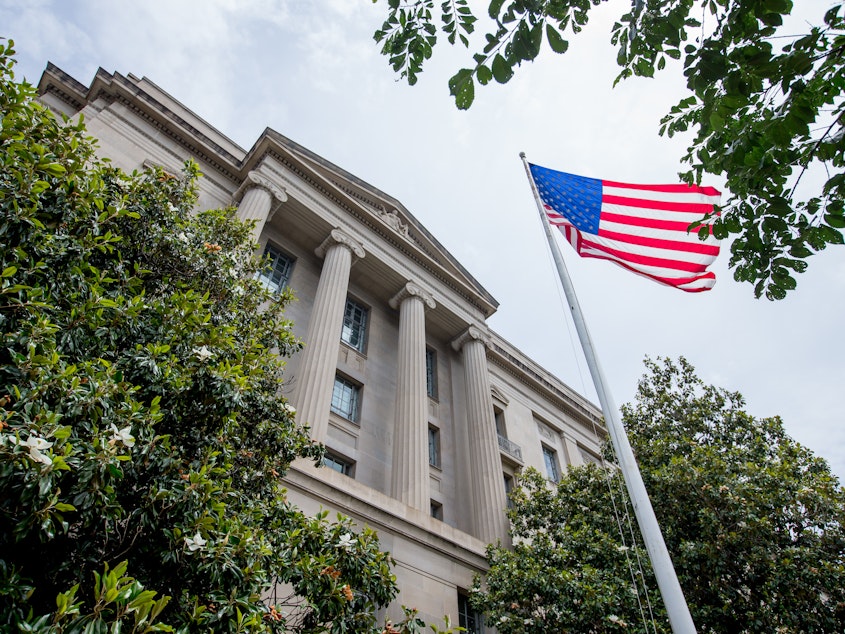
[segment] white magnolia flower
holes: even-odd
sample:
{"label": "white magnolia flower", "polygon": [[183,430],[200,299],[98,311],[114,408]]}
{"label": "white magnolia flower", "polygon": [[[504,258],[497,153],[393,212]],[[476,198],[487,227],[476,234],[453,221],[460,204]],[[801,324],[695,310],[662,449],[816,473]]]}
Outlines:
{"label": "white magnolia flower", "polygon": [[213,354],[206,345],[201,346],[203,347],[193,349],[193,354],[198,357],[201,361],[205,361],[214,355]]}
{"label": "white magnolia flower", "polygon": [[50,457],[41,452],[52,447],[53,443],[36,436],[31,436],[20,444],[29,448],[29,456],[35,461],[49,466],[53,463]]}
{"label": "white magnolia flower", "polygon": [[188,550],[192,552],[203,549],[207,543],[207,540],[203,539],[198,531],[192,538],[186,538],[185,541]]}
{"label": "white magnolia flower", "polygon": [[284,405],[284,409],[288,412],[292,414],[296,414],[296,408],[289,403],[285,403]]}
{"label": "white magnolia flower", "polygon": [[607,617],[609,621],[610,621],[615,624],[619,624],[625,626],[627,625],[621,618],[616,615],[612,614]]}
{"label": "white magnolia flower", "polygon": [[349,533],[344,533],[339,539],[337,546],[346,550],[350,550],[355,542],[354,537]]}
{"label": "white magnolia flower", "polygon": [[127,426],[119,430],[117,428],[113,423],[111,427],[113,434],[111,441],[112,444],[119,442],[129,449],[135,445],[135,439],[131,434],[131,427]]}

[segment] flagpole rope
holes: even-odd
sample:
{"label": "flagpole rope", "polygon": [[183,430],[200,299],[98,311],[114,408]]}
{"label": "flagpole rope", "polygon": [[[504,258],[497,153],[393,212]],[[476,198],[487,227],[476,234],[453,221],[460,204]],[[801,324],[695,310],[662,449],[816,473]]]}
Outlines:
{"label": "flagpole rope", "polygon": [[[601,466],[605,476],[605,480],[613,510],[621,543],[623,547],[627,566],[630,573],[644,631],[648,634],[650,621],[652,631],[657,634],[656,624],[642,563],[636,543],[636,539],[631,522],[630,513],[630,498],[624,490],[615,491],[612,483],[611,470],[619,467],[613,464],[608,464],[602,454],[601,459]],[[633,566],[626,541],[625,531],[617,503],[617,496],[621,496],[621,504],[624,506],[631,546],[636,557],[637,571]],[[646,616],[640,592],[641,585],[648,611],[648,618]],[[596,423],[592,421],[593,432],[598,438],[599,432]],[[638,573],[640,581],[636,580]]]}
{"label": "flagpole rope", "polygon": [[[581,385],[581,394],[586,397],[587,393],[586,384],[581,360],[574,342],[572,328],[568,319],[564,319],[568,335],[573,358],[575,362],[579,380]],[[562,312],[565,316],[567,306],[563,292],[559,285],[556,285],[557,295]],[[547,260],[554,271],[554,261],[550,252],[546,250]]]}

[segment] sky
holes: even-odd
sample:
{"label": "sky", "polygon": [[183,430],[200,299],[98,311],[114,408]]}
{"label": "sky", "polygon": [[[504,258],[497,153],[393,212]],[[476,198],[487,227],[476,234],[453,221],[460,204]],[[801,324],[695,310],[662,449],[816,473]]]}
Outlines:
{"label": "sky", "polygon": [[[246,149],[269,126],[401,201],[501,304],[488,323],[496,331],[592,402],[597,401],[556,277],[519,153],[539,165],[598,178],[628,182],[665,183],[676,181],[687,139],[659,137],[658,120],[685,94],[681,68],[672,65],[655,79],[634,78],[612,87],[618,69],[609,39],[612,22],[629,7],[627,0],[609,0],[593,10],[589,27],[571,41],[570,50],[560,57],[546,47],[536,62],[521,67],[510,84],[481,87],[469,112],[457,111],[448,93],[447,80],[458,67],[471,65],[470,54],[443,41],[413,88],[396,78],[371,36],[386,15],[386,2],[365,0],[0,0],[0,35],[16,41],[18,77],[36,83],[49,60],[87,86],[98,69],[148,78]],[[689,294],[656,284],[606,262],[579,259],[571,250],[563,252],[614,399],[619,404],[633,400],[645,357],[686,357],[705,382],[743,393],[753,416],[781,415],[791,436],[827,460],[841,480],[845,477],[845,428],[839,396],[845,382],[841,321],[845,304],[845,248],[835,247],[813,257],[796,290],[780,303],[754,298],[751,285],[735,282],[728,268],[728,247],[726,243],[714,268],[719,281],[710,293]],[[817,23],[830,3],[826,0],[800,0],[802,15]],[[709,178],[703,184],[721,187],[720,178]]]}

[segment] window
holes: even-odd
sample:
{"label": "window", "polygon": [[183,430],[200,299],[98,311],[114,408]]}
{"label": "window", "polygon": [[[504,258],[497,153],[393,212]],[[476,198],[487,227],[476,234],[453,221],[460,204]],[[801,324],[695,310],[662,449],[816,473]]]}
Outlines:
{"label": "window", "polygon": [[465,629],[468,634],[481,634],[484,632],[482,616],[471,607],[467,595],[459,591],[458,601],[459,626]]}
{"label": "window", "polygon": [[342,341],[360,352],[364,352],[366,341],[366,334],[368,318],[368,309],[349,298],[346,303],[341,336]]}
{"label": "window", "polygon": [[430,466],[439,467],[441,466],[440,459],[440,446],[439,429],[430,425],[428,429],[429,461]]}
{"label": "window", "polygon": [[507,436],[505,424],[504,413],[500,408],[494,406],[494,416],[496,427],[497,434],[502,437],[507,439]]}
{"label": "window", "polygon": [[292,270],[294,261],[291,257],[283,253],[275,247],[269,244],[265,247],[264,258],[267,263],[265,268],[256,274],[257,279],[271,292],[277,292],[283,290],[288,284]]}
{"label": "window", "polygon": [[342,376],[336,375],[334,384],[331,403],[331,411],[353,422],[358,422],[360,399],[360,386]]}
{"label": "window", "polygon": [[543,455],[548,479],[556,483],[559,481],[560,475],[556,452],[544,445],[543,448]]}
{"label": "window", "polygon": [[427,395],[432,398],[437,398],[437,359],[436,352],[428,347],[425,354],[426,368],[426,385]]}
{"label": "window", "polygon": [[433,500],[430,500],[430,513],[431,517],[442,521],[443,517],[443,509],[442,504]]}
{"label": "window", "polygon": [[503,474],[504,480],[504,486],[507,498],[507,508],[513,508],[513,502],[510,497],[510,496],[514,489],[514,477],[506,473]]}
{"label": "window", "polygon": [[353,471],[354,463],[331,453],[326,453],[323,458],[322,463],[323,465],[350,477],[353,475]]}

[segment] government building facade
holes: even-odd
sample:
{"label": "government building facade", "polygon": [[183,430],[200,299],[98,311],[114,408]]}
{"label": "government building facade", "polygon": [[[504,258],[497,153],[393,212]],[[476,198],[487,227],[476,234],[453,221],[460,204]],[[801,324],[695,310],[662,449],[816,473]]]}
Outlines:
{"label": "government building facade", "polygon": [[50,63],[38,84],[42,102],[70,118],[83,113],[89,133],[99,140],[100,153],[128,172],[153,164],[178,175],[185,160],[193,157],[204,175],[199,184],[199,208],[237,206],[239,217],[255,221],[255,239],[272,264],[260,279],[271,289],[293,288],[297,299],[286,309],[306,347],[288,362],[286,390],[301,422],[309,424],[314,438],[328,447],[324,467],[294,463],[285,479],[290,499],[310,515],[322,509],[342,513],[378,532],[382,548],[393,554],[400,594],[385,616],[401,617],[401,604],[417,608],[426,621],[439,622],[445,614],[475,633],[485,628],[465,601],[475,573],[484,573],[486,544],[508,540],[507,495],[524,468],[534,466],[554,482],[568,466],[597,460],[604,433],[599,410],[486,326],[498,303],[399,201],[269,128],[246,151],[147,79],[99,71],[87,87]]}

